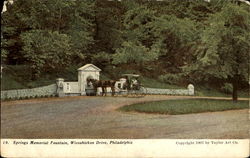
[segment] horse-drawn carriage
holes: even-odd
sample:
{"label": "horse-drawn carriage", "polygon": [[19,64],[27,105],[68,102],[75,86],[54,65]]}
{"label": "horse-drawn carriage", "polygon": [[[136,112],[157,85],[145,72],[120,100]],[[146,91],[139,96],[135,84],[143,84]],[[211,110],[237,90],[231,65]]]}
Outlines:
{"label": "horse-drawn carriage", "polygon": [[[112,96],[116,95],[117,96],[127,96],[134,97],[132,96],[139,97],[146,96],[147,92],[146,88],[142,85],[140,80],[140,76],[136,74],[123,74],[121,77],[120,81],[111,80],[105,80],[107,81],[101,80],[88,79],[87,82],[88,85],[93,85],[94,89],[95,93],[96,92],[98,87],[101,87],[102,89],[102,95],[107,95],[107,88],[110,87],[111,92]],[[121,82],[122,79],[123,82]]]}
{"label": "horse-drawn carriage", "polygon": [[134,74],[123,74],[122,77],[123,77],[127,80],[126,81],[123,85],[123,89],[126,90],[125,95],[130,96],[145,96],[147,94],[147,90],[146,89],[142,84],[140,80],[140,75]]}

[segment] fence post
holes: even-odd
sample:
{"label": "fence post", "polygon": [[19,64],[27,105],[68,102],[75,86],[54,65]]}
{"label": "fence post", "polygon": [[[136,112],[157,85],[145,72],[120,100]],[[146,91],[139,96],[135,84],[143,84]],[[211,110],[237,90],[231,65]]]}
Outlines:
{"label": "fence post", "polygon": [[188,95],[194,95],[194,86],[191,84],[189,84],[187,88],[188,88]]}
{"label": "fence post", "polygon": [[58,96],[61,97],[65,96],[64,91],[63,82],[64,84],[64,79],[62,78],[57,78],[56,80],[57,90],[58,91],[56,91]]}

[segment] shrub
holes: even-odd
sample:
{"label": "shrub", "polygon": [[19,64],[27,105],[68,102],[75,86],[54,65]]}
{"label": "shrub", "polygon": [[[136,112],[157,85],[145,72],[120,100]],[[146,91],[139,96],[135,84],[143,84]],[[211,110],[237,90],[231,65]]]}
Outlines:
{"label": "shrub", "polygon": [[22,33],[21,36],[22,41],[24,45],[23,48],[23,53],[27,60],[31,64],[31,68],[34,73],[33,72],[33,77],[37,78],[41,76],[41,74],[45,69],[48,70],[48,69],[53,70],[57,70],[58,67],[62,67],[68,65],[70,62],[71,57],[75,52],[71,50],[70,38],[71,37],[66,34],[60,33],[58,31],[38,30],[30,30],[32,31],[27,31]]}
{"label": "shrub", "polygon": [[159,76],[159,80],[165,83],[172,84],[177,84],[179,80],[179,76],[176,74],[167,74]]}
{"label": "shrub", "polygon": [[7,96],[5,99],[2,99],[0,100],[9,101],[9,98]]}
{"label": "shrub", "polygon": [[229,94],[233,92],[233,88],[232,84],[228,83],[226,83],[221,87],[221,91],[225,93]]}

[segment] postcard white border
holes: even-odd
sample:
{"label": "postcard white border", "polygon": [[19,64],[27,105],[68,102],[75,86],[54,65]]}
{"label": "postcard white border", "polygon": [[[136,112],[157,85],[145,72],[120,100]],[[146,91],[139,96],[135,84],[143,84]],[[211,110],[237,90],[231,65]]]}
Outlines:
{"label": "postcard white border", "polygon": [[[249,139],[1,139],[1,155],[4,157],[138,157],[206,157],[249,157]],[[31,144],[31,141],[38,142],[43,142],[40,144]],[[108,144],[97,144],[97,141],[101,142],[105,142]],[[71,144],[71,141],[74,141],[80,144]],[[88,144],[88,142],[96,142],[93,144]],[[114,143],[110,143],[111,140]],[[66,142],[66,144],[62,144]]]}

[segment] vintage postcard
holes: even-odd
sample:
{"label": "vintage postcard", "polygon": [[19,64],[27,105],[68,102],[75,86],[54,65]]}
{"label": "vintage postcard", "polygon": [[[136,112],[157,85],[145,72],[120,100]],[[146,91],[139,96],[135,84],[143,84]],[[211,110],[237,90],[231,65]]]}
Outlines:
{"label": "vintage postcard", "polygon": [[249,71],[250,33],[250,2],[245,0],[109,0],[6,0],[2,2],[1,15],[1,157],[8,157],[223,157],[249,157]]}

